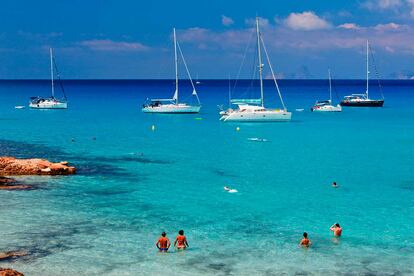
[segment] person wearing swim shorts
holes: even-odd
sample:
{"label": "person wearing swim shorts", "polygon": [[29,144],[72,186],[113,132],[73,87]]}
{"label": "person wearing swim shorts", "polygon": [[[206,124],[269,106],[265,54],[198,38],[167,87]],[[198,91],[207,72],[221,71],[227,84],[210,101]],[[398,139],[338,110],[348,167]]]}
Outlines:
{"label": "person wearing swim shorts", "polygon": [[300,241],[299,246],[305,247],[307,248],[311,246],[312,244],[310,240],[309,241],[307,232],[304,232],[303,235],[303,239]]}
{"label": "person wearing swim shorts", "polygon": [[174,241],[174,246],[179,250],[184,250],[188,247],[189,247],[186,237],[184,235],[184,231],[180,229],[179,234],[176,238],[175,243]]}
{"label": "person wearing swim shorts", "polygon": [[157,240],[156,246],[159,250],[161,252],[167,252],[170,246],[170,241],[166,236],[166,232],[162,232],[161,236],[158,241]]}

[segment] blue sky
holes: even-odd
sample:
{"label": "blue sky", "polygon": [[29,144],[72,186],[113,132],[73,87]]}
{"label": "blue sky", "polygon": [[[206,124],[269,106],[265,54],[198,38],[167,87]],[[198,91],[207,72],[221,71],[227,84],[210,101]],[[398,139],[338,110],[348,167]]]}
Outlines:
{"label": "blue sky", "polygon": [[[375,52],[376,64],[384,78],[410,78],[414,76],[414,0],[364,0],[330,1],[320,0],[270,1],[238,1],[232,0],[184,1],[90,0],[30,1],[6,0],[0,4],[0,78],[48,78],[48,47],[53,46],[63,78],[173,78],[173,57],[171,37],[172,27],[176,27],[179,40],[192,74],[201,78],[226,78],[236,75],[252,30],[252,20],[257,14],[261,17],[263,35],[274,67],[279,78],[325,78],[329,67],[336,78],[364,78],[364,40],[369,39]],[[242,70],[241,77],[250,77],[250,70]]]}

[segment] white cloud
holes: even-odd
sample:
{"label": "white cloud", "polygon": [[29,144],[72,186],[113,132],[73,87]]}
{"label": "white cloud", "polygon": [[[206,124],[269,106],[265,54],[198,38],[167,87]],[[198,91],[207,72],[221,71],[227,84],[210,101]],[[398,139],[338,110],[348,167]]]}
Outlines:
{"label": "white cloud", "polygon": [[304,11],[306,12],[298,13],[291,13],[284,21],[285,25],[294,30],[316,30],[327,29],[331,27],[331,24],[311,11]]}
{"label": "white cloud", "polygon": [[150,48],[138,42],[115,41],[108,39],[94,39],[92,40],[87,40],[79,42],[78,45],[81,46],[88,48],[92,50],[101,51],[145,51],[149,49]]}
{"label": "white cloud", "polygon": [[361,27],[354,23],[345,23],[343,24],[342,24],[336,27],[339,27],[337,28],[348,29],[352,29],[356,30],[361,28]]}
{"label": "white cloud", "polygon": [[224,15],[222,15],[221,18],[222,24],[225,26],[230,26],[234,24],[234,20],[231,18]]}
{"label": "white cloud", "polygon": [[372,10],[374,11],[378,9],[385,10],[395,10],[403,5],[403,4],[402,0],[371,0],[363,2],[362,2],[361,6],[367,9]]}
{"label": "white cloud", "polygon": [[400,30],[403,26],[404,25],[400,25],[392,22],[391,23],[383,24],[379,24],[375,26],[374,25],[374,29],[381,31],[385,31]]}

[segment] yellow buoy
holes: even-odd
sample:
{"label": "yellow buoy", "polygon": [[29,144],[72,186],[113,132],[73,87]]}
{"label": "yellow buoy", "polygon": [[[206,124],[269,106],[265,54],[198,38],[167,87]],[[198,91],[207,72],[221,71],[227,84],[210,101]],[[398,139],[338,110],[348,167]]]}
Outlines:
{"label": "yellow buoy", "polygon": [[156,130],[155,129],[155,125],[152,125],[151,128],[152,131]]}

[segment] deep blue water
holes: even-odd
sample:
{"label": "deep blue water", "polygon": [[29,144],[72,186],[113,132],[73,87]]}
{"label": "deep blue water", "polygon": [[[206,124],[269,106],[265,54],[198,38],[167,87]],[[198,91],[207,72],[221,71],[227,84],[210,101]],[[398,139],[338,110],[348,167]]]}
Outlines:
{"label": "deep blue water", "polygon": [[[280,86],[288,109],[294,113],[291,123],[223,123],[218,120],[218,105],[228,105],[228,81],[201,81],[198,90],[203,107],[199,115],[166,115],[144,114],[139,109],[147,97],[172,97],[174,81],[66,81],[65,86],[69,101],[69,110],[43,110],[15,109],[15,105],[27,105],[29,96],[50,95],[49,81],[0,81],[0,155],[12,155],[20,157],[44,157],[54,161],[68,160],[78,168],[78,175],[61,177],[19,177],[23,181],[35,184],[38,189],[27,191],[0,191],[0,251],[23,249],[30,253],[27,257],[0,263],[0,266],[12,267],[29,275],[107,275],[172,274],[194,275],[201,274],[228,275],[319,274],[414,275],[414,172],[414,81],[383,81],[385,104],[383,108],[344,108],[342,113],[317,114],[309,111],[314,101],[328,98],[328,84],[326,80],[300,81],[281,81]],[[172,240],[180,229],[185,229],[191,248],[182,253],[158,254],[153,244],[164,229]],[[334,102],[348,94],[364,91],[364,81],[334,80]],[[239,81],[233,97],[258,93],[250,81]],[[338,244],[333,241],[328,227],[336,221],[343,226],[343,236]],[[266,105],[279,107],[272,82],[266,82]],[[297,244],[306,230],[313,244],[310,250],[300,249]],[[187,98],[191,91],[186,83],[181,90],[182,99]],[[381,97],[378,89],[372,81],[371,98]],[[226,193],[222,188],[227,185],[239,190],[234,194]],[[247,139],[254,137],[266,138],[269,142],[252,142]],[[338,182],[341,188],[331,189],[332,181]],[[305,108],[304,112],[295,112],[296,108]]]}

